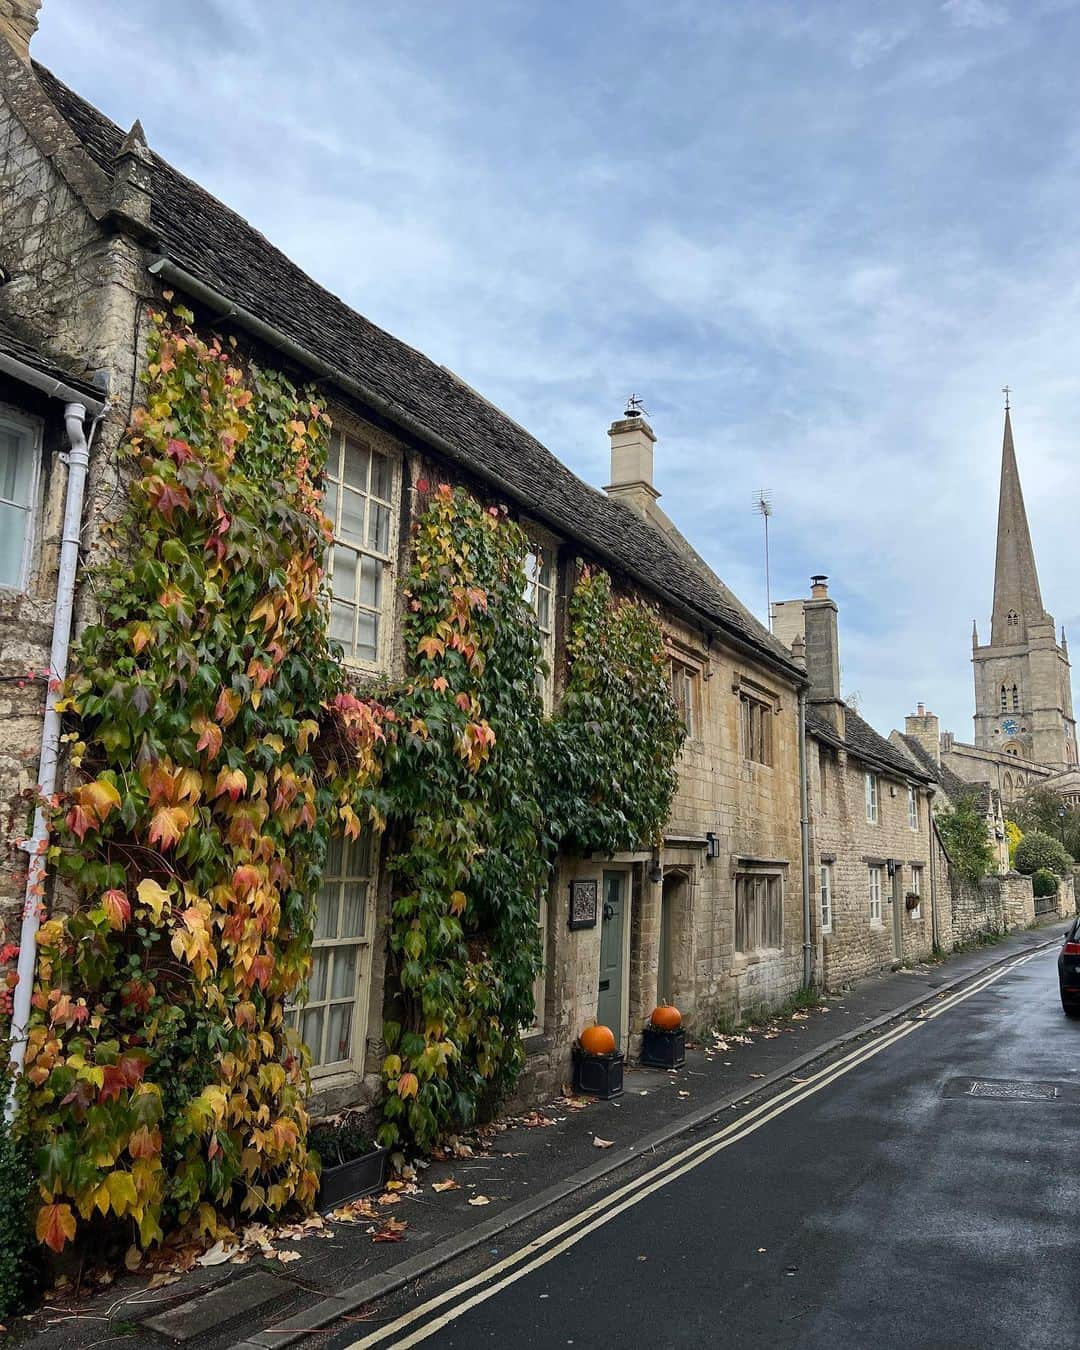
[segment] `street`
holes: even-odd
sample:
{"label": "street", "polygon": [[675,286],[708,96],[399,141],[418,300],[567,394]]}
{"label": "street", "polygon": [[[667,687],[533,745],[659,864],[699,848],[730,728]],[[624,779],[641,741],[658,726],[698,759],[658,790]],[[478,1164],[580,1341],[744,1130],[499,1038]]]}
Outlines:
{"label": "street", "polygon": [[1075,1230],[1080,1191],[1076,1177],[1079,1025],[1063,1017],[1056,992],[1055,948],[1011,963],[869,1038],[710,1129],[642,1175],[547,1217],[542,1228],[507,1238],[495,1257],[453,1265],[368,1312],[363,1322],[318,1343],[342,1347],[553,1347],[557,1346],[918,1347],[963,1350],[986,1347],[1064,1347],[1080,1343],[1080,1297],[1075,1276]]}

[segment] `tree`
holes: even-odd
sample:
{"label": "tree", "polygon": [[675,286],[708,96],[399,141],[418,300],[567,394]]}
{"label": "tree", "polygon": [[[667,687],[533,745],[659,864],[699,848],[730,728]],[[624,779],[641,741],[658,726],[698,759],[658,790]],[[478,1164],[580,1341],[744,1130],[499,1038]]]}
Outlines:
{"label": "tree", "polygon": [[1051,789],[1043,786],[1036,786],[1010,808],[1010,817],[1025,834],[1037,831],[1057,839],[1075,860],[1080,860],[1080,810],[1066,805],[1058,794]]}
{"label": "tree", "polygon": [[988,838],[986,821],[979,808],[974,794],[969,794],[959,800],[954,808],[943,809],[936,814],[937,828],[951,866],[965,880],[977,884],[995,866],[995,855]]}
{"label": "tree", "polygon": [[1049,835],[1039,831],[1033,831],[1024,835],[1016,850],[1015,865],[1017,870],[1026,875],[1032,875],[1041,870],[1048,870],[1059,876],[1068,876],[1072,866],[1072,858],[1058,840]]}

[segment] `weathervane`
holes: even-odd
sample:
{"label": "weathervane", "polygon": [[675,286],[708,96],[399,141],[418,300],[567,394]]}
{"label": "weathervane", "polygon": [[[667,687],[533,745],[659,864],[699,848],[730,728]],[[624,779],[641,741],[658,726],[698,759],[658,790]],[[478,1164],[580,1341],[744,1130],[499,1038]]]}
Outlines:
{"label": "weathervane", "polygon": [[1010,386],[1007,385],[1002,388],[1002,391],[1005,396],[1005,411],[1010,411],[1010,395],[1011,391]]}

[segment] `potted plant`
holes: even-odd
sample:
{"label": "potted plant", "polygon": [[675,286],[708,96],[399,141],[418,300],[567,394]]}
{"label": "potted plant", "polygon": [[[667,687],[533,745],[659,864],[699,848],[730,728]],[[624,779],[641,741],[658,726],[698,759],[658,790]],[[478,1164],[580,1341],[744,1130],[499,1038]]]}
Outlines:
{"label": "potted plant", "polygon": [[911,912],[920,906],[921,902],[921,895],[915,892],[908,891],[905,897],[906,909]]}
{"label": "potted plant", "polygon": [[321,1165],[317,1207],[324,1211],[348,1201],[382,1189],[385,1185],[389,1151],[374,1144],[362,1126],[358,1113],[346,1113],[319,1122],[310,1130],[308,1138],[309,1148],[318,1155]]}
{"label": "potted plant", "polygon": [[667,1069],[681,1067],[685,1062],[685,1032],[680,1011],[672,1005],[661,1004],[654,1009],[643,1032],[640,1060],[642,1064]]}
{"label": "potted plant", "polygon": [[607,1026],[593,1025],[585,1028],[573,1048],[574,1080],[574,1091],[609,1100],[623,1093],[624,1056],[617,1051],[614,1033]]}

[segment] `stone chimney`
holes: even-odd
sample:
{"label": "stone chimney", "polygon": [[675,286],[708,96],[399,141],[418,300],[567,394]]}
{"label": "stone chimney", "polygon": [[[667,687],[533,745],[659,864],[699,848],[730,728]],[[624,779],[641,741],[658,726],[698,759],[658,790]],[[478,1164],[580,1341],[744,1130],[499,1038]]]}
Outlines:
{"label": "stone chimney", "polygon": [[919,742],[936,764],[940,764],[941,741],[938,716],[925,710],[924,704],[918,702],[916,712],[905,717],[905,734]]}
{"label": "stone chimney", "polygon": [[646,420],[638,399],[631,397],[622,418],[612,423],[609,429],[611,452],[610,482],[604,489],[609,496],[622,502],[642,517],[647,517],[649,508],[660,494],[653,486],[653,447],[657,438]]}
{"label": "stone chimney", "polygon": [[840,692],[840,671],[838,637],[838,612],[836,603],[828,595],[827,576],[815,575],[811,580],[811,597],[803,606],[807,673],[810,683],[809,698],[816,711],[830,721],[841,736],[845,734],[845,711]]}
{"label": "stone chimney", "polygon": [[804,609],[805,601],[800,599],[772,602],[772,632],[777,639],[794,652],[795,643],[800,642],[805,650],[805,626]]}
{"label": "stone chimney", "polygon": [[29,44],[38,26],[38,12],[41,6],[41,0],[0,0],[0,38],[5,39],[17,56],[25,62],[29,63]]}

